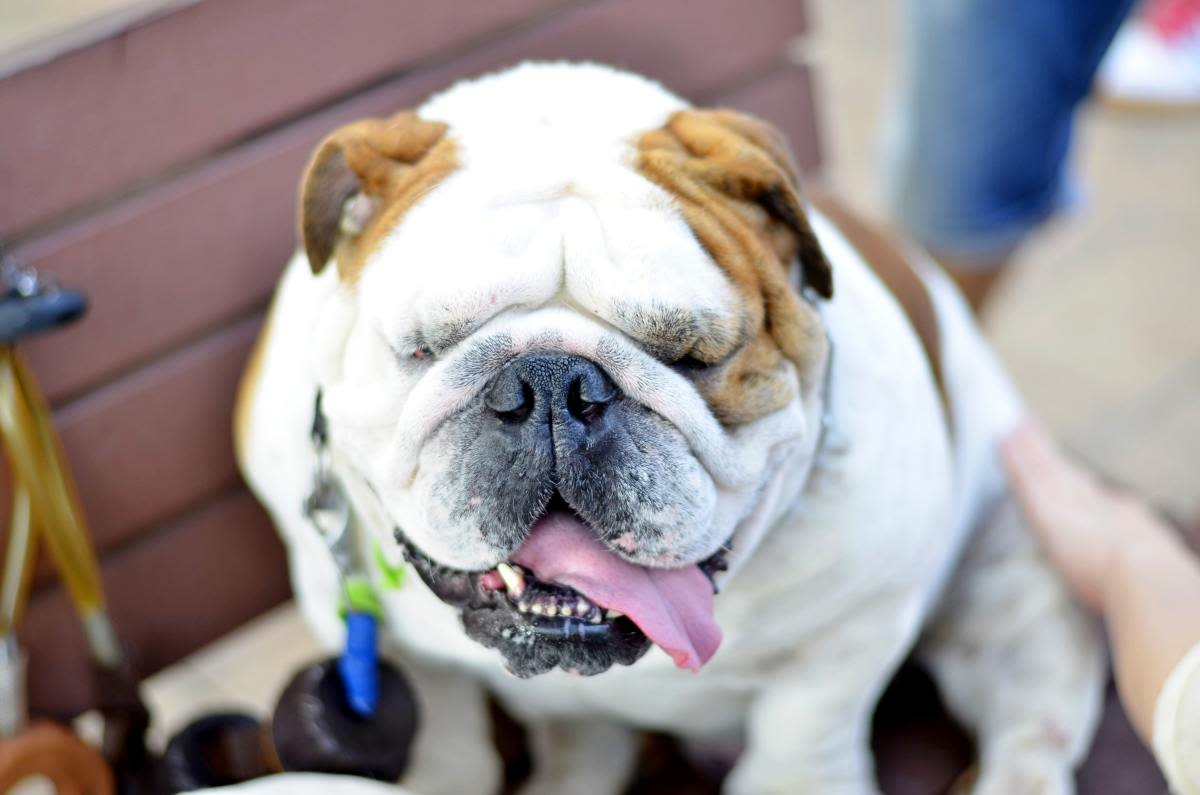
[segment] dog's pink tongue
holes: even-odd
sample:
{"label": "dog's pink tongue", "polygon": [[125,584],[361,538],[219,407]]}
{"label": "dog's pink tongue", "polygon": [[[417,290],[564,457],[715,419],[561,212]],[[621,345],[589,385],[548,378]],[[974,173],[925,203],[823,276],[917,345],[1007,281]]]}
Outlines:
{"label": "dog's pink tongue", "polygon": [[566,513],[550,513],[534,525],[528,538],[512,557],[515,562],[532,571],[539,579],[569,586],[600,606],[623,613],[638,626],[647,637],[666,651],[679,667],[697,671],[715,652],[721,642],[721,631],[714,620],[712,587],[706,575],[695,565],[679,569],[649,569],[630,564],[611,552],[577,519]]}

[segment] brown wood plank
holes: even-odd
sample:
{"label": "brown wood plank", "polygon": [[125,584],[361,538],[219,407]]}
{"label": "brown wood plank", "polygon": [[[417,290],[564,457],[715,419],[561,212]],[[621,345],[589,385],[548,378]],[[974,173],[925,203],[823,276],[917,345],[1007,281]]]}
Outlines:
{"label": "brown wood plank", "polygon": [[[185,656],[287,598],[289,592],[284,551],[265,514],[248,492],[240,489],[225,495],[193,514],[102,559],[103,575],[113,621],[143,675],[148,675]],[[21,629],[20,637],[29,657],[29,694],[32,711],[38,715],[73,716],[94,703],[82,633],[66,595],[58,585],[35,591]]]}
{"label": "brown wood plank", "polygon": [[[229,487],[238,479],[232,458],[229,428],[235,384],[261,319],[256,315],[66,405],[56,416],[98,549],[102,552],[127,541],[150,527]],[[783,71],[717,99],[760,113],[794,133],[798,124],[812,124],[808,114],[792,112],[793,106],[805,107],[807,82],[803,69],[787,66]],[[41,580],[51,575],[48,562],[40,570]]]}
{"label": "brown wood plank", "polygon": [[[57,413],[56,420],[96,548],[101,555],[130,541],[240,483],[233,457],[231,427],[235,387],[262,319],[257,314],[67,406]],[[56,575],[47,556],[41,557],[35,582],[42,583]],[[0,478],[0,514],[8,507],[7,475]],[[6,524],[0,527],[0,541],[5,536]]]}
{"label": "brown wood plank", "polygon": [[[21,248],[17,253],[71,285],[85,288],[93,303],[88,317],[71,328],[28,344],[29,356],[52,400],[78,394],[263,303],[294,245],[293,212],[296,181],[311,148],[324,132],[347,120],[410,105],[459,78],[531,57],[579,57],[620,63],[659,78],[682,93],[705,100],[778,62],[786,42],[804,25],[800,5],[789,0],[747,0],[737,6],[738,47],[729,47],[722,34],[732,7],[723,0],[618,0],[587,6],[437,68],[407,76],[247,144],[180,177]],[[733,92],[763,106],[771,94],[742,87]],[[785,103],[803,99],[775,89]],[[672,20],[686,22],[687,35],[680,35]]]}
{"label": "brown wood plank", "polygon": [[449,48],[456,48],[561,5],[561,0],[460,0],[443,4],[370,0],[334,4],[323,0],[208,0],[0,82],[0,118],[4,118],[4,146],[0,148],[0,234],[7,234],[180,162],[224,146],[253,132]]}
{"label": "brown wood plank", "polygon": [[236,154],[17,252],[26,261],[87,292],[90,310],[81,321],[47,336],[32,339],[24,349],[49,398],[56,403],[118,376],[242,315],[265,302],[294,245],[294,191],[308,151],[329,123],[287,131],[285,136],[237,150]]}
{"label": "brown wood plank", "polygon": [[[161,360],[157,361],[64,406],[57,416],[97,546],[102,552],[123,543],[236,482],[229,431],[234,386],[260,319],[255,315]],[[812,124],[807,114],[791,112],[794,106],[804,107],[807,76],[801,67],[787,66],[714,101],[735,104],[767,116],[795,134],[798,124]],[[266,274],[253,296],[261,301],[274,274]],[[102,355],[107,335],[92,334],[87,337]],[[179,312],[187,310],[186,296],[180,296]],[[43,564],[41,578],[49,575],[49,566]],[[233,306],[221,311],[232,312],[240,306],[229,299]]]}
{"label": "brown wood plank", "polygon": [[121,543],[140,530],[188,510],[205,499],[239,483],[232,450],[232,414],[236,385],[262,320],[257,315],[63,408],[56,417],[94,539],[102,551]]}
{"label": "brown wood plank", "polygon": [[[70,2],[15,3],[10,0],[0,3],[0,8],[4,7],[5,25],[0,27],[0,78],[7,77],[113,37],[132,28],[201,0],[74,0]],[[18,13],[15,6],[24,6]]]}

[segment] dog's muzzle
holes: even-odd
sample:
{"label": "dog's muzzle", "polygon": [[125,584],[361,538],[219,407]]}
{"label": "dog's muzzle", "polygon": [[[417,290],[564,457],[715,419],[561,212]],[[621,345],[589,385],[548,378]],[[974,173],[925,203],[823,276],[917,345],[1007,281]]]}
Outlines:
{"label": "dog's muzzle", "polygon": [[606,410],[619,396],[619,391],[604,371],[595,363],[578,356],[552,353],[535,353],[520,356],[509,362],[484,388],[484,404],[501,422],[506,431],[528,439],[531,444],[543,443],[547,434],[552,433],[557,446],[597,448],[613,430]]}
{"label": "dog's muzzle", "polygon": [[476,533],[497,555],[484,571],[451,568],[430,556],[401,532],[406,556],[427,586],[444,601],[460,609],[466,633],[483,645],[501,650],[510,672],[530,677],[555,667],[587,675],[637,661],[653,641],[683,666],[696,669],[715,651],[720,636],[712,617],[713,573],[724,568],[724,548],[695,563],[679,553],[676,540],[701,524],[693,514],[697,494],[688,478],[697,465],[677,430],[647,407],[624,393],[600,364],[578,355],[545,350],[523,354],[506,362],[443,431],[456,447],[437,492],[447,501],[455,530],[467,537]]}

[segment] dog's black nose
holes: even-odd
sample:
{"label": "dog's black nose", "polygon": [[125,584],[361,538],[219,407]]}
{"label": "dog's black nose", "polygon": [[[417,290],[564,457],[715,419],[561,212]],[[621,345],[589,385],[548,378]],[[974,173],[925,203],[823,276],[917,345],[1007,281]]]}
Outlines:
{"label": "dog's black nose", "polygon": [[596,363],[579,356],[548,353],[536,353],[520,356],[510,361],[486,386],[483,393],[486,407],[503,423],[516,426],[531,425],[561,429],[591,437],[604,428],[606,408],[619,396],[619,391],[608,376]]}

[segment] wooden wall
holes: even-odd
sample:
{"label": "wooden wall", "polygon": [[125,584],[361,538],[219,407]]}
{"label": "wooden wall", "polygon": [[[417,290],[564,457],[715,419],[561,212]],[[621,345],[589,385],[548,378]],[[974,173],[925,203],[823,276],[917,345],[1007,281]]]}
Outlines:
{"label": "wooden wall", "polygon": [[[89,293],[92,308],[82,323],[29,343],[25,349],[52,402],[90,520],[119,630],[145,673],[154,672],[287,597],[283,554],[265,517],[241,484],[233,462],[229,429],[234,385],[279,272],[294,246],[294,196],[299,172],[312,146],[326,131],[347,120],[410,106],[456,79],[531,58],[596,60],[644,72],[697,102],[739,106],[774,120],[791,136],[800,164],[812,173],[819,161],[808,71],[785,56],[787,45],[806,30],[801,1],[789,0],[463,0],[440,3],[405,0],[206,0],[0,81],[0,233],[24,260]],[[66,715],[89,704],[82,639],[63,593],[44,565],[22,634],[31,654],[31,700],[36,711]]]}

